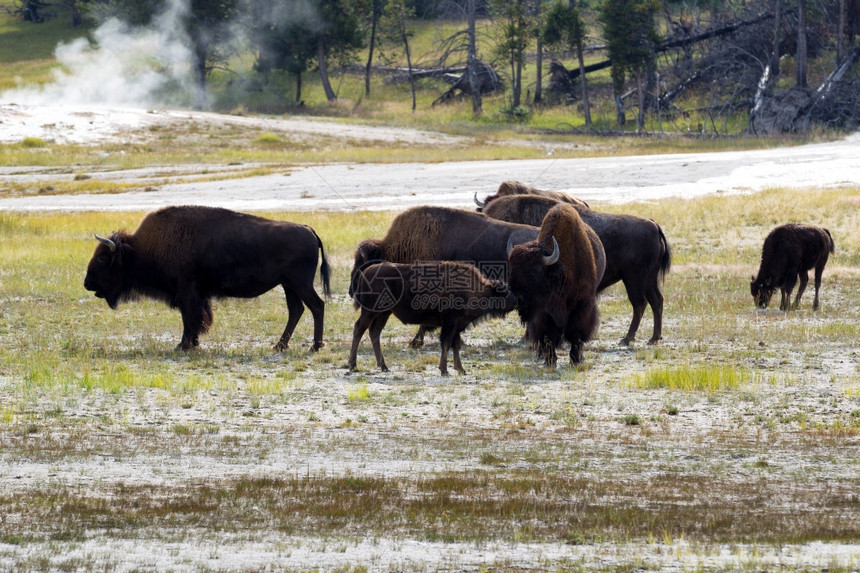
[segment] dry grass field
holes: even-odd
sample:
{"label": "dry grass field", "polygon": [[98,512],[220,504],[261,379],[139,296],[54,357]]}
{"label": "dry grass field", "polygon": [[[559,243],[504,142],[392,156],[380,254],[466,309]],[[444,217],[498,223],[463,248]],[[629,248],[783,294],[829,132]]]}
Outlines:
{"label": "dry grass field", "polygon": [[[356,313],[345,292],[353,249],[361,238],[381,235],[394,213],[267,213],[273,217],[310,223],[322,237],[334,268],[333,295],[326,308],[326,348],[310,354],[311,320],[306,314],[287,353],[271,351],[286,318],[282,295],[275,291],[251,301],[221,300],[215,304],[215,325],[195,352],[174,353],[181,329],[178,313],[154,301],[127,304],[114,312],[82,288],[84,269],[95,245],[92,229],[135,228],[143,213],[0,213],[0,568],[12,570],[279,570],[312,571],[728,570],[853,571],[860,567],[860,348],[860,187],[831,190],[775,190],[749,195],[595,207],[658,219],[673,246],[673,266],[665,281],[664,342],[645,347],[652,324],[649,310],[632,347],[617,346],[627,327],[631,310],[620,285],[602,294],[600,337],[587,346],[583,365],[546,370],[521,340],[522,328],[514,316],[467,330],[463,356],[468,375],[438,376],[438,341],[418,351],[407,348],[414,329],[390,320],[382,336],[390,373],[377,372],[366,337],[359,351],[359,373],[347,375],[346,360]],[[813,312],[809,290],[795,313],[755,309],[748,291],[763,238],[772,226],[791,219],[829,227],[838,247],[824,275],[821,310]]]}

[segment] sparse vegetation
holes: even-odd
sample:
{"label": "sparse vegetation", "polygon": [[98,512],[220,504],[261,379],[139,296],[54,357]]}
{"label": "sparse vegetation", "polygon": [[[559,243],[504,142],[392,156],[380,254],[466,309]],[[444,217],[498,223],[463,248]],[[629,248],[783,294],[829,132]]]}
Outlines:
{"label": "sparse vegetation", "polygon": [[[649,540],[659,540],[696,562],[715,548],[743,547],[754,539],[758,554],[743,548],[744,562],[764,566],[773,547],[791,548],[810,541],[850,544],[860,535],[854,444],[860,432],[860,381],[855,344],[860,284],[857,190],[771,191],[748,197],[712,197],[600,208],[658,218],[669,236],[677,260],[666,280],[665,340],[656,347],[617,348],[630,314],[623,288],[611,288],[600,299],[602,322],[599,339],[585,348],[586,368],[547,371],[520,340],[522,327],[515,318],[484,323],[466,333],[468,374],[443,381],[437,376],[438,346],[432,335],[423,351],[407,349],[414,328],[391,322],[382,338],[393,372],[346,375],[345,366],[355,313],[345,295],[354,244],[385,229],[392,213],[270,213],[266,215],[312,224],[324,239],[334,270],[334,298],[326,307],[326,347],[315,356],[307,351],[311,321],[302,318],[292,348],[279,356],[270,350],[286,319],[282,295],[276,291],[254,300],[218,301],[215,324],[198,351],[174,354],[180,323],[176,312],[154,302],[129,303],[114,313],[81,288],[83,270],[94,246],[92,229],[134,228],[142,213],[0,214],[0,401],[0,455],[11,473],[30,476],[0,491],[4,517],[0,530],[10,561],[27,568],[43,547],[70,547],[95,538],[118,543],[123,539],[170,538],[181,544],[192,530],[206,543],[226,547],[272,530],[307,543],[352,544],[357,537],[442,543],[456,551],[475,543],[584,545],[608,543],[634,551],[637,563],[661,564]],[[761,312],[754,308],[747,287],[761,241],[777,215],[827,223],[839,248],[825,274],[821,311]],[[44,467],[99,466],[106,455],[116,460],[116,477],[105,475],[85,489],[41,477]],[[849,569],[852,562],[829,556],[799,565]],[[140,466],[165,474],[157,485],[136,477]],[[81,568],[104,565],[104,555],[81,556]],[[194,478],[192,466],[213,466],[204,482]],[[43,551],[43,568],[62,565]],[[403,463],[418,471],[385,469]],[[273,464],[294,469],[272,473]]]}

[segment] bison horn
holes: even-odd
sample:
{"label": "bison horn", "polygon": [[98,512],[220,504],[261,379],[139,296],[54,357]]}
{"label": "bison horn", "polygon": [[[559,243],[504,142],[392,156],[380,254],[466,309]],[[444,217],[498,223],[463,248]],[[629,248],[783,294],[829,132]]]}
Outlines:
{"label": "bison horn", "polygon": [[112,253],[116,251],[117,246],[116,246],[115,242],[107,238],[102,237],[94,233],[95,238],[101,243],[109,247],[109,248]]}
{"label": "bison horn", "polygon": [[483,208],[485,205],[485,203],[480,201],[477,197],[477,192],[475,192],[474,195],[474,201],[478,207]]}
{"label": "bison horn", "polygon": [[511,235],[508,240],[507,242],[506,251],[507,256],[510,256],[510,254],[514,246],[513,240],[513,236]]}
{"label": "bison horn", "polygon": [[544,265],[549,266],[556,263],[559,260],[560,252],[559,246],[554,236],[552,237],[554,249],[551,255],[544,257]]}

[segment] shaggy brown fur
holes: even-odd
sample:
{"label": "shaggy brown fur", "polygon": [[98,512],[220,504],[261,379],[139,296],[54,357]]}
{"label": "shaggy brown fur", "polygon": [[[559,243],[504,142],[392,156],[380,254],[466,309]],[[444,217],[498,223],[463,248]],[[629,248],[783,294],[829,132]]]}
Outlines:
{"label": "shaggy brown fur", "polygon": [[430,262],[411,265],[384,262],[367,266],[354,274],[350,290],[357,305],[361,307],[361,314],[355,323],[348,367],[350,371],[355,370],[359,343],[365,331],[370,329],[370,337],[378,367],[384,371],[388,370],[381,351],[380,340],[381,331],[392,313],[404,324],[416,324],[440,327],[441,356],[439,366],[442,375],[447,375],[447,357],[449,349],[453,349],[454,365],[458,372],[465,374],[460,358],[461,334],[468,326],[485,318],[503,316],[515,308],[516,300],[503,282],[487,280],[472,264],[457,262]]}
{"label": "shaggy brown fur", "polygon": [[280,284],[284,288],[288,309],[288,322],[276,348],[284,350],[306,305],[314,317],[314,351],[323,345],[324,301],[316,294],[313,284],[319,252],[322,260],[320,273],[326,295],[330,294],[330,271],[321,240],[310,226],[272,220],[222,209],[193,206],[166,207],[148,214],[134,233],[119,231],[100,241],[88,266],[84,286],[115,309],[119,303],[144,296],[163,301],[182,312],[183,334],[177,349],[187,350],[199,344],[199,334],[206,332],[212,323],[211,299],[217,297],[257,297]]}
{"label": "shaggy brown fur", "polygon": [[[467,210],[442,207],[422,206],[409,209],[396,216],[383,239],[364,239],[357,247],[351,277],[359,270],[370,263],[382,261],[407,264],[439,260],[458,261],[473,263],[483,272],[497,271],[489,278],[504,278],[507,273],[507,259],[506,246],[510,238],[517,244],[537,238],[538,231],[536,227],[501,221]],[[424,327],[413,338],[412,347],[420,347],[423,343]]]}
{"label": "shaggy brown fur", "polygon": [[[654,318],[654,329],[649,344],[654,344],[662,338],[663,295],[660,286],[664,276],[671,266],[671,250],[660,226],[652,220],[628,215],[618,215],[598,212],[586,207],[573,205],[584,222],[596,231],[606,253],[606,271],[602,276],[597,290],[601,291],[621,280],[624,284],[634,312],[626,335],[620,343],[626,345],[634,340],[646,306],[650,304]],[[533,225],[540,225],[546,213],[559,202],[546,197],[518,195],[498,198],[484,208],[483,213],[490,217],[512,222]]]}
{"label": "shaggy brown fur", "polygon": [[[588,235],[587,226],[573,207],[566,204],[558,204],[548,212],[542,223],[539,236],[536,240],[512,248],[509,254],[510,276],[509,287],[518,298],[521,319],[528,325],[527,331],[530,338],[538,347],[548,366],[555,366],[557,358],[556,350],[563,335],[571,344],[570,358],[573,363],[581,362],[583,344],[590,340],[596,332],[599,321],[597,302],[598,271],[594,249]],[[558,261],[548,265],[546,257],[553,252],[553,238],[558,243]]]}
{"label": "shaggy brown fur", "polygon": [[[808,270],[815,268],[814,282],[815,290],[813,310],[817,310],[819,306],[819,292],[822,274],[830,254],[835,253],[835,244],[829,231],[825,228],[810,225],[786,224],[775,228],[769,233],[764,242],[758,275],[751,278],[750,289],[755,303],[761,308],[766,308],[775,290],[780,288],[781,294],[780,309],[784,311],[797,308],[808,283]],[[794,302],[789,306],[792,291],[798,278],[800,283]]]}
{"label": "shaggy brown fur", "polygon": [[478,206],[478,213],[484,209],[492,202],[502,197],[517,196],[524,195],[542,197],[554,200],[554,201],[568,203],[573,205],[587,208],[588,204],[584,201],[578,198],[563,192],[537,189],[525,183],[518,181],[510,180],[501,183],[495,195],[487,196],[482,204],[477,199],[477,193],[475,196],[475,201]]}

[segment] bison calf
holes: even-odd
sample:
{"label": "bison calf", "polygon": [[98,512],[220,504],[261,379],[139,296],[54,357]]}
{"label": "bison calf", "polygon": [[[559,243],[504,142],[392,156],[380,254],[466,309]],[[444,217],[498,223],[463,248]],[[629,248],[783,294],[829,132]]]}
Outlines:
{"label": "bison calf", "polygon": [[[830,254],[835,252],[835,244],[828,230],[821,227],[797,224],[786,224],[775,228],[769,233],[764,242],[758,275],[751,278],[750,288],[754,300],[758,307],[763,309],[767,307],[775,290],[780,288],[781,294],[780,309],[784,311],[797,308],[803,293],[808,283],[808,270],[815,267],[815,296],[812,310],[817,310],[819,306],[819,292],[822,274]],[[789,307],[791,293],[799,276],[800,282],[794,303]]]}
{"label": "bison calf", "polygon": [[378,368],[388,371],[380,346],[380,334],[392,313],[404,324],[416,324],[441,328],[440,338],[441,352],[439,367],[442,375],[447,375],[447,357],[449,349],[453,349],[454,365],[457,372],[466,373],[460,360],[461,334],[469,325],[483,318],[503,316],[515,308],[516,300],[503,282],[487,280],[472,264],[455,262],[429,262],[409,265],[384,262],[366,266],[354,272],[350,287],[356,306],[361,308],[361,314],[355,323],[348,367],[350,371],[355,370],[358,346],[364,333],[368,329]]}
{"label": "bison calf", "polygon": [[323,343],[324,302],[315,292],[313,283],[320,251],[322,260],[320,271],[325,294],[330,295],[330,271],[321,240],[311,226],[271,220],[217,208],[176,205],[147,214],[134,233],[116,232],[109,238],[97,237],[99,243],[88,266],[84,286],[114,309],[122,302],[144,296],[160,300],[181,311],[183,334],[177,349],[187,350],[198,345],[199,334],[206,332],[214,320],[210,301],[214,297],[256,297],[279,285],[284,288],[289,321],[275,349],[285,350],[306,304],[313,316],[314,326],[313,350],[319,349]]}

